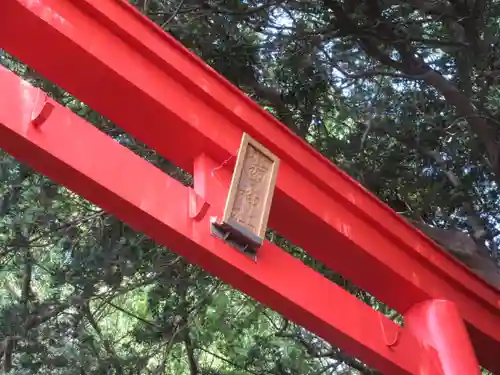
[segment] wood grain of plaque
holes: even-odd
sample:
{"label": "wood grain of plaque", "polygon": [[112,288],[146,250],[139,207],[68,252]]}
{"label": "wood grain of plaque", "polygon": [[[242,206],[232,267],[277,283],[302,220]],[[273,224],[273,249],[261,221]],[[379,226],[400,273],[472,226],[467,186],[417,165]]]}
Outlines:
{"label": "wood grain of plaque", "polygon": [[263,239],[266,231],[277,175],[279,164],[279,159],[267,149],[244,132],[242,139],[224,211],[223,222],[228,223],[233,221],[243,227],[254,235]]}

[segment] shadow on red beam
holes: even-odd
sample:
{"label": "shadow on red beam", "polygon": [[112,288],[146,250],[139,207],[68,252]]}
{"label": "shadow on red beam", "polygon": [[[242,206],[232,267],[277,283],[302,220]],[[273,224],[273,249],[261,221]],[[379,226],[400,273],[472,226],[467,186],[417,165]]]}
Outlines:
{"label": "shadow on red beam", "polygon": [[472,273],[316,152],[169,36],[161,31],[127,4],[114,0],[2,0],[0,16],[0,45],[47,77],[67,90],[184,169],[192,172],[192,160],[202,152],[221,163],[236,152],[244,130],[281,158],[281,164],[270,225],[314,257],[399,311],[404,313],[410,306],[427,298],[444,298],[456,303],[470,330],[476,351],[483,366],[500,373],[500,364],[496,356],[500,349],[500,292]]}
{"label": "shadow on red beam", "polygon": [[193,220],[189,215],[190,196],[193,191],[147,162],[71,112],[50,99],[41,91],[32,87],[4,68],[0,68],[0,147],[22,161],[105,209],[162,244],[171,247],[177,252],[237,288],[362,360],[386,374],[416,374],[430,354],[425,351],[411,334],[276,246],[266,242],[256,263],[211,235],[209,219],[210,215],[220,215],[222,207],[211,207],[201,220]]}

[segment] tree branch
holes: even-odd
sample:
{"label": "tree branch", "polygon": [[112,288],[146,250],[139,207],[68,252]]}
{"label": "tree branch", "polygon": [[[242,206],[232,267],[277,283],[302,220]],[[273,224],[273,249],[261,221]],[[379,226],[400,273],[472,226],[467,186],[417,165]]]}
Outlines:
{"label": "tree branch", "polygon": [[423,14],[435,15],[441,17],[445,17],[456,18],[456,13],[454,7],[441,0],[433,0],[429,1],[423,0],[410,0],[406,3],[415,9],[420,10]]}
{"label": "tree branch", "polygon": [[116,371],[116,375],[123,375],[124,373],[121,363],[120,359],[116,352],[107,339],[103,334],[90,309],[87,301],[86,303],[81,306],[81,308],[83,311],[84,315],[101,340],[104,347],[110,356],[112,364]]}
{"label": "tree branch", "polygon": [[497,183],[500,184],[500,160],[499,156],[500,150],[497,143],[495,134],[490,127],[485,118],[481,115],[468,97],[457,89],[458,88],[437,72],[433,70],[429,70],[423,77],[424,82],[433,87],[442,94],[448,103],[454,106],[458,114],[466,119],[472,131],[476,134],[486,150],[487,156],[496,178]]}
{"label": "tree branch", "polygon": [[331,350],[322,353],[318,352],[316,348],[309,342],[299,333],[280,333],[279,336],[284,337],[290,338],[296,341],[303,346],[309,356],[316,358],[319,358],[327,356],[335,359],[342,362],[348,366],[358,371],[363,375],[380,375],[379,373],[373,370],[342,352],[340,349]]}
{"label": "tree branch", "polygon": [[[373,24],[372,27],[381,38],[367,37],[360,32],[360,26],[350,19],[340,4],[335,0],[324,0],[326,5],[334,12],[338,27],[343,30],[343,34],[356,37],[360,45],[368,55],[385,65],[410,76],[416,76],[444,96],[447,102],[454,107],[458,114],[467,119],[470,128],[478,137],[485,148],[487,157],[494,173],[496,182],[500,185],[500,148],[496,140],[496,133],[492,130],[487,122],[472,103],[469,97],[462,92],[453,84],[432,68],[422,59],[418,57],[409,40],[396,33],[396,29],[392,23],[384,19],[377,1],[368,2],[365,11],[366,19]],[[390,43],[400,56],[400,61],[396,61],[379,48],[382,38],[385,43]],[[423,6],[426,3],[416,2]]]}
{"label": "tree branch", "polygon": [[[453,187],[458,189],[463,185],[457,175],[451,170],[447,166],[445,161],[437,150],[431,150],[413,140],[413,138],[404,138],[399,136],[389,127],[381,123],[379,123],[374,127],[382,130],[386,134],[387,134],[397,141],[405,145],[405,146],[418,152],[422,155],[431,158],[441,170]],[[472,237],[477,241],[483,241],[487,238],[491,239],[487,232],[485,224],[476,211],[473,206],[472,199],[470,196],[462,197],[461,204],[467,217],[467,223],[472,231]],[[480,246],[481,251],[485,253],[483,255],[489,256],[488,249],[482,246]]]}
{"label": "tree branch", "polygon": [[202,351],[234,367],[234,368],[242,370],[249,373],[249,374],[256,375],[262,375],[262,373],[258,373],[252,370],[247,367],[242,366],[222,356],[207,349],[201,347],[197,347],[197,349]]}
{"label": "tree branch", "polygon": [[[469,197],[462,199],[462,206],[466,214],[468,223],[472,231],[472,237],[476,240],[483,240],[487,234],[484,224],[478,215]],[[447,168],[446,163],[440,154],[440,153],[435,150],[429,150],[421,148],[421,152],[433,159],[443,172],[450,182],[455,188],[459,188],[463,185],[460,180],[453,171]],[[483,247],[478,248],[484,251],[484,255],[489,256],[489,252],[487,248]]]}
{"label": "tree branch", "polygon": [[5,216],[10,210],[12,206],[16,205],[21,197],[22,187],[23,182],[31,176],[34,172],[32,169],[21,163],[19,167],[20,168],[19,173],[17,177],[13,183],[11,189],[3,197],[0,202],[0,217]]}
{"label": "tree branch", "polygon": [[194,354],[194,349],[188,330],[185,334],[184,340],[184,344],[186,351],[190,371],[190,375],[196,375],[200,374],[198,364]]}

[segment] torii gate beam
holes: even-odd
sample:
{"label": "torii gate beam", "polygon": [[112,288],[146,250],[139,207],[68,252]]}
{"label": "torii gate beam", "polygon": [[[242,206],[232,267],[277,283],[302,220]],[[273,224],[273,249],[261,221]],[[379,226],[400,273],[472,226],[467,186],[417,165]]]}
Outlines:
{"label": "torii gate beam", "polygon": [[500,292],[468,270],[312,149],[173,39],[123,1],[107,0],[2,0],[0,16],[0,46],[76,96],[188,172],[193,172],[193,160],[203,153],[219,164],[236,153],[242,133],[246,132],[277,155],[281,161],[270,225],[328,267],[337,271],[403,314],[415,304],[430,298],[443,298],[455,303],[467,324],[481,364],[500,374],[500,363],[497,358],[500,351]]}
{"label": "torii gate beam", "polygon": [[197,264],[237,288],[329,341],[336,344],[387,374],[411,374],[440,375],[436,354],[433,349],[423,347],[413,335],[278,247],[267,241],[259,251],[259,260],[255,262],[210,234],[209,217],[221,214],[222,207],[215,194],[210,196],[216,201],[207,201],[196,193],[205,194],[210,189],[221,189],[219,177],[211,178],[212,165],[207,157],[198,164],[208,169],[199,168],[195,176],[194,190],[180,183],[51,99],[42,91],[31,86],[0,65],[0,147],[22,161],[93,202],[163,245],[170,247],[190,261]]}

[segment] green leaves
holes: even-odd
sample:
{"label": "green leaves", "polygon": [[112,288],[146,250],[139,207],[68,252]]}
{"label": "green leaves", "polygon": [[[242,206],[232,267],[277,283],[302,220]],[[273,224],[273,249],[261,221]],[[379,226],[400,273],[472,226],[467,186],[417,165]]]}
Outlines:
{"label": "green leaves", "polygon": [[[468,215],[464,214],[464,201],[472,205],[475,215],[487,224],[489,241],[498,242],[498,176],[484,142],[471,127],[470,119],[482,119],[497,142],[500,93],[497,83],[499,54],[498,45],[500,2],[492,0],[472,24],[450,1],[422,7],[423,3],[388,0],[373,2],[281,2],[138,0],[132,2],[247,94],[402,215],[448,227],[468,228]],[[85,201],[20,164],[0,150],[0,304],[0,333],[19,336],[13,356],[13,373],[66,374],[191,374],[190,363],[197,363],[203,375],[304,374],[344,373],[345,362],[363,374],[370,371],[329,345],[224,284]],[[193,178],[87,106],[1,50],[0,63],[49,93],[52,97],[151,163],[190,186]],[[379,311],[399,321],[397,314],[373,297],[310,257],[306,252],[272,230],[268,230],[268,239]],[[448,93],[465,93],[464,105],[473,104],[478,113],[465,117]],[[435,85],[412,71],[424,65],[446,80]],[[32,291],[27,301],[22,291],[27,284]],[[27,254],[31,255],[31,272],[27,272]],[[452,174],[461,182],[457,185],[450,180]],[[42,314],[51,315],[45,321],[37,319]],[[48,313],[60,307],[53,316]]]}

